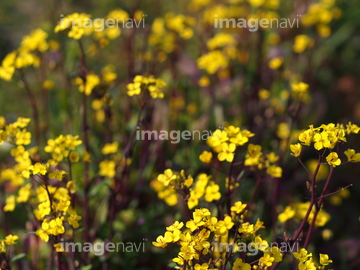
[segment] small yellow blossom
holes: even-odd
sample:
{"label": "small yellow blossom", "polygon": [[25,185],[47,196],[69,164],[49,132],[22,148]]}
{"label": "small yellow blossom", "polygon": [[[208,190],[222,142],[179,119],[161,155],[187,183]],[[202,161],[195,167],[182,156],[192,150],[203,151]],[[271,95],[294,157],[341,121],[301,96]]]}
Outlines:
{"label": "small yellow blossom", "polygon": [[349,149],[344,152],[344,153],[347,157],[349,162],[360,162],[360,153],[356,153],[354,149]]}
{"label": "small yellow blossom", "polygon": [[12,234],[6,236],[4,241],[6,245],[15,245],[16,243],[16,239],[17,241],[19,237],[15,235],[10,235]]}
{"label": "small yellow blossom", "polygon": [[332,264],[332,260],[330,260],[328,255],[326,254],[320,254],[320,264],[325,266],[326,265],[330,264],[331,262]]}
{"label": "small yellow blossom", "polygon": [[293,218],[295,214],[295,210],[290,206],[286,206],[285,210],[281,213],[279,214],[278,219],[281,223],[283,223],[287,221],[287,220]]}
{"label": "small yellow blossom", "polygon": [[332,152],[326,157],[326,161],[329,162],[327,163],[333,167],[339,166],[341,163],[341,161],[336,152]]}
{"label": "small yellow blossom", "polygon": [[105,144],[101,151],[102,151],[103,156],[104,155],[117,153],[119,144],[117,143],[119,142],[115,142],[111,143]]}
{"label": "small yellow blossom", "polygon": [[200,161],[202,161],[204,163],[209,164],[211,161],[212,157],[212,153],[207,151],[203,151],[201,155],[199,157]]}
{"label": "small yellow blossom", "polygon": [[269,68],[273,69],[274,70],[278,69],[283,63],[284,60],[283,57],[278,57],[271,59],[268,64]]}
{"label": "small yellow blossom", "polygon": [[231,208],[231,211],[237,213],[235,214],[239,214],[244,211],[247,206],[247,204],[243,204],[241,201],[237,201]]}
{"label": "small yellow blossom", "polygon": [[78,162],[80,158],[78,153],[73,151],[69,154],[69,157],[68,157],[70,161],[70,162],[74,163]]}
{"label": "small yellow blossom", "polygon": [[302,149],[302,145],[299,143],[295,144],[291,144],[290,146],[290,149],[292,153],[290,154],[293,155],[295,157],[299,157],[301,153]]}

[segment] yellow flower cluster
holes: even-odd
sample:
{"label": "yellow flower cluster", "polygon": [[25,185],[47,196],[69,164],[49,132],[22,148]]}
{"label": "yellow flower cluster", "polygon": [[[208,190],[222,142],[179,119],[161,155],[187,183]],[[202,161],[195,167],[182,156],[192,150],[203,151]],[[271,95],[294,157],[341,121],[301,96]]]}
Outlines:
{"label": "yellow flower cluster", "polygon": [[19,237],[15,235],[10,235],[12,234],[5,236],[5,239],[0,240],[0,253],[6,253],[7,251],[7,250],[6,246],[15,245],[16,243],[16,239],[17,241]]}
{"label": "yellow flower cluster", "polygon": [[[94,33],[93,35],[96,40],[98,40],[101,45],[105,45],[108,44],[109,40],[112,40],[120,36],[121,32],[121,28],[117,27],[104,27],[106,28],[102,29],[99,28],[104,26],[102,25],[94,24]],[[110,12],[109,13],[104,19],[109,22],[119,22],[117,26],[122,26],[129,18],[129,14],[125,11],[121,9],[117,9]]]}
{"label": "yellow flower cluster", "polygon": [[225,70],[228,66],[230,60],[235,59],[238,53],[236,49],[237,42],[231,34],[227,33],[220,32],[212,38],[207,41],[207,47],[209,50],[209,52],[201,56],[197,60],[197,64],[200,69],[205,69],[208,74],[213,74],[221,70]]}
{"label": "yellow flower cluster", "polygon": [[[332,123],[328,124],[327,125],[323,124],[319,127],[315,128],[311,125],[308,129],[300,133],[299,138],[300,143],[290,145],[290,149],[293,156],[298,157],[300,156],[302,149],[302,145],[309,146],[313,145],[316,151],[320,151],[324,149],[332,150],[340,143],[347,142],[347,136],[351,134],[358,134],[360,130],[360,127],[350,122],[345,126],[341,124],[336,125]],[[327,155],[326,160],[329,165],[333,167],[339,166],[341,164],[341,160],[338,155],[338,152],[331,152]],[[360,154],[356,153],[354,149],[347,149],[344,153],[347,157],[349,162],[360,162]]]}
{"label": "yellow flower cluster", "polygon": [[105,94],[101,99],[94,99],[91,104],[92,108],[94,111],[94,117],[96,120],[97,121],[101,123],[105,122],[106,118],[106,108],[108,108],[113,104],[113,100],[111,98],[109,94]]}
{"label": "yellow flower cluster", "polygon": [[[310,202],[305,202],[303,203],[299,202],[294,204],[286,207],[283,212],[278,215],[278,220],[282,223],[286,222],[288,220],[293,218],[298,221],[299,221],[303,220],[310,205]],[[321,209],[318,213],[316,218],[315,225],[315,226],[320,227],[324,226],[330,219],[332,217],[323,209]],[[308,220],[307,220],[309,224],[311,224],[315,211],[315,207],[313,207],[309,215]]]}
{"label": "yellow flower cluster", "polygon": [[303,102],[307,102],[311,100],[311,97],[308,90],[309,89],[309,85],[303,82],[296,82],[294,81],[290,83],[291,89],[291,93],[294,99]]}
{"label": "yellow flower cluster", "polygon": [[158,175],[157,179],[153,180],[151,183],[151,187],[157,192],[160,199],[164,199],[167,204],[171,206],[176,205],[178,201],[177,196],[177,192],[182,192],[189,193],[189,188],[193,183],[193,179],[191,175],[187,176],[186,177],[184,169],[179,172],[175,172],[170,169],[166,169],[163,174]]}
{"label": "yellow flower cluster", "polygon": [[305,50],[314,46],[314,40],[308,36],[304,34],[300,34],[296,36],[295,37],[295,38],[293,46],[293,51],[297,53],[303,53]]}
{"label": "yellow flower cluster", "polygon": [[249,166],[260,170],[266,169],[266,173],[271,176],[275,178],[280,178],[282,175],[282,168],[274,164],[278,161],[279,157],[273,152],[270,152],[270,153],[264,156],[262,152],[262,147],[259,145],[249,144],[247,150],[247,152],[245,156],[245,163],[244,161],[245,166]]}
{"label": "yellow flower cluster", "polygon": [[205,201],[210,202],[215,201],[213,200],[218,200],[221,198],[220,187],[214,181],[210,181],[211,177],[203,173],[199,175],[198,174],[197,180],[191,188],[190,186],[190,195],[187,202],[189,209],[193,208],[199,204],[199,199],[204,196]]}
{"label": "yellow flower cluster", "polygon": [[[13,195],[7,198],[6,203],[4,207],[4,211],[13,211],[15,208],[15,201],[21,203],[30,202],[37,205],[37,209],[34,209],[34,214],[37,219],[42,222],[41,228],[36,231],[36,234],[43,240],[47,242],[50,235],[56,236],[65,232],[65,228],[62,222],[66,221],[74,228],[80,227],[78,221],[81,219],[71,207],[71,199],[68,192],[74,193],[75,186],[73,182],[69,181],[66,185],[66,188],[62,187],[57,187],[49,185],[43,186],[38,186],[33,192],[31,183],[26,184],[19,189],[17,198]],[[36,175],[42,177],[46,177],[49,179],[56,179],[61,181],[62,177],[65,172],[60,170],[49,172],[49,165],[38,163],[31,165],[27,170],[23,171],[23,175],[26,179],[31,175]]]}
{"label": "yellow flower cluster", "polygon": [[[164,248],[171,244],[175,244],[181,247],[177,257],[172,260],[179,266],[188,267],[191,269],[215,269],[223,263],[220,258],[225,258],[229,256],[229,252],[238,251],[239,247],[238,243],[247,244],[263,252],[263,256],[258,261],[258,266],[262,268],[269,267],[275,262],[279,262],[283,259],[280,250],[276,247],[270,247],[268,243],[264,240],[257,233],[260,229],[264,228],[263,223],[259,220],[254,224],[247,222],[243,222],[241,217],[246,207],[242,202],[238,201],[231,207],[232,217],[227,215],[221,220],[213,216],[209,210],[205,208],[197,209],[193,212],[193,217],[185,223],[177,221],[167,228],[165,234],[158,236],[153,245],[157,247]],[[232,269],[250,269],[250,264],[246,263],[240,259],[236,259],[233,265]],[[235,245],[233,248],[222,250],[223,240],[233,242],[226,242],[231,246]],[[230,234],[234,233],[233,227],[239,228],[235,232],[235,239],[229,240]]]}
{"label": "yellow flower cluster", "polygon": [[310,270],[323,269],[332,262],[327,254],[320,254],[320,266],[316,266],[314,262],[312,257],[312,253],[308,253],[308,252],[304,247],[297,252],[293,252],[294,257],[299,261],[298,268],[300,270]]}
{"label": "yellow flower cluster", "polygon": [[[10,168],[1,171],[1,177],[2,181],[10,180],[13,186],[21,186],[17,195],[10,195],[6,200],[3,211],[14,211],[17,202],[22,203],[29,202],[34,205],[34,214],[37,219],[42,222],[42,227],[35,233],[45,241],[48,241],[50,235],[56,236],[65,232],[64,222],[66,221],[74,228],[79,226],[78,221],[81,219],[71,207],[71,199],[69,193],[74,193],[76,189],[75,183],[69,180],[66,184],[66,188],[57,185],[53,186],[49,184],[52,178],[61,181],[66,172],[60,169],[51,169],[51,166],[57,166],[64,158],[68,158],[70,162],[75,162],[79,160],[78,154],[72,151],[81,143],[77,136],[67,135],[61,135],[54,140],[48,140],[48,144],[44,150],[52,154],[52,159],[45,164],[41,163],[32,164],[31,155],[37,152],[36,148],[26,150],[24,146],[30,144],[31,135],[25,128],[31,120],[26,118],[18,118],[16,122],[7,125],[3,116],[0,120],[2,139],[16,146],[11,149],[10,153],[14,158],[17,164]],[[31,175],[35,183],[42,183],[34,188],[31,182],[24,185],[24,179],[29,179]]]}
{"label": "yellow flower cluster", "polygon": [[129,96],[140,95],[142,91],[147,91],[153,99],[158,98],[164,98],[164,94],[161,90],[166,84],[163,80],[154,78],[153,76],[148,76],[136,75],[133,81],[134,82],[127,85],[127,93]]}
{"label": "yellow flower cluster", "polygon": [[316,26],[317,33],[322,37],[327,37],[331,34],[331,30],[329,26],[330,22],[335,18],[341,17],[341,10],[335,7],[335,0],[321,0],[315,3],[315,2],[310,4],[308,8],[306,13],[301,18],[301,22],[305,27]]}
{"label": "yellow flower cluster", "polygon": [[114,142],[112,143],[108,143],[104,145],[101,151],[103,155],[108,155],[107,159],[104,160],[99,163],[99,175],[102,176],[110,178],[114,178],[117,172],[121,172],[125,166],[130,165],[131,163],[131,159],[129,158],[125,158],[122,153],[119,149],[119,144],[118,142]]}
{"label": "yellow flower cluster", "polygon": [[83,93],[83,91],[86,95],[90,95],[95,87],[100,84],[100,79],[98,75],[90,73],[88,75],[87,73],[85,80],[77,76],[73,82],[74,84],[79,85],[79,92]]}
{"label": "yellow flower cluster", "polygon": [[55,32],[63,31],[69,29],[68,36],[77,40],[81,38],[84,35],[91,35],[93,31],[93,28],[91,27],[90,20],[91,16],[87,14],[83,13],[73,13],[61,19],[55,28]]}
{"label": "yellow flower cluster", "polygon": [[14,73],[15,69],[21,69],[30,66],[38,67],[40,64],[40,59],[37,54],[39,52],[43,52],[47,50],[49,46],[46,40],[48,34],[41,29],[36,29],[31,32],[28,36],[24,36],[18,49],[10,53],[4,58],[0,67],[0,78],[5,80],[10,81]]}
{"label": "yellow flower cluster", "polygon": [[[177,37],[187,40],[193,36],[193,31],[191,27],[195,24],[195,19],[191,17],[180,14],[181,15],[176,15],[170,11],[169,13],[165,14],[164,18],[156,18],[153,23],[151,27],[151,32],[149,38],[149,44],[154,47],[159,49],[161,52],[170,53],[175,50],[177,41]],[[164,60],[165,60],[167,56],[163,54]]]}
{"label": "yellow flower cluster", "polygon": [[232,126],[228,126],[223,130],[217,128],[207,140],[207,144],[212,148],[212,150],[218,154],[217,157],[219,161],[223,161],[232,162],[234,158],[236,148],[245,144],[248,142],[250,137],[254,136],[254,134],[247,130],[242,130],[238,127]]}
{"label": "yellow flower cluster", "polygon": [[7,125],[4,117],[1,117],[0,130],[0,145],[5,141],[7,141],[12,144],[17,145],[29,145],[31,142],[31,133],[26,130],[26,128],[31,119],[27,118],[24,118],[20,117],[14,122]]}
{"label": "yellow flower cluster", "polygon": [[[10,181],[13,186],[22,186],[24,182],[24,178],[21,173],[31,165],[31,155],[37,151],[37,148],[33,148],[26,150],[25,146],[31,144],[31,133],[26,130],[26,128],[31,119],[19,117],[15,122],[7,124],[5,118],[1,116],[0,119],[0,145],[4,143],[5,141],[10,144],[16,146],[11,149],[10,153],[14,158],[16,162],[14,166],[7,168],[2,169],[0,173],[0,182]],[[10,196],[8,200],[12,201],[16,200]]]}
{"label": "yellow flower cluster", "polygon": [[82,218],[75,211],[71,206],[71,200],[68,188],[48,186],[46,188],[42,187],[38,187],[36,191],[36,200],[38,203],[37,209],[34,210],[34,214],[37,219],[41,222],[41,227],[36,231],[36,235],[37,235],[44,241],[48,243],[50,236],[56,236],[65,233],[65,220],[73,228],[79,228],[79,223],[78,221]]}
{"label": "yellow flower cluster", "polygon": [[74,151],[76,147],[82,143],[82,141],[78,139],[80,137],[78,136],[73,136],[69,134],[67,135],[61,135],[59,136],[55,139],[48,139],[47,144],[44,148],[45,152],[51,153],[52,157],[53,158],[48,161],[48,164],[55,166],[59,163],[65,158],[67,158],[71,162],[76,162],[80,159],[77,153],[71,151]]}

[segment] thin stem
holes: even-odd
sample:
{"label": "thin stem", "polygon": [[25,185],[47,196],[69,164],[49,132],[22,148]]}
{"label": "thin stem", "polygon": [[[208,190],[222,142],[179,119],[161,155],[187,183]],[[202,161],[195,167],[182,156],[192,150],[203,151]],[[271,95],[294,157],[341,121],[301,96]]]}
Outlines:
{"label": "thin stem", "polygon": [[[318,163],[312,176],[312,182],[310,192],[311,190],[311,199],[310,204],[304,217],[300,225],[295,234],[292,238],[292,241],[296,241],[305,228],[308,219],[310,214],[313,207],[316,202],[315,186],[316,178],[317,175],[321,165],[321,161],[324,155],[325,151],[325,149],[321,154],[319,153]],[[281,262],[278,262],[270,269],[273,270],[277,269]],[[286,253],[284,251],[283,255],[284,257]]]}
{"label": "thin stem", "polygon": [[251,209],[251,207],[254,201],[256,195],[259,189],[261,181],[261,178],[258,174],[256,181],[254,189],[248,203],[247,202],[247,207],[250,211]]}
{"label": "thin stem", "polygon": [[235,151],[234,156],[234,158],[230,165],[229,171],[228,174],[228,183],[226,189],[227,187],[226,194],[227,194],[226,199],[226,207],[228,215],[232,214],[231,213],[231,198],[232,192],[231,188],[232,182],[232,175],[234,164],[236,162],[234,162],[237,151]]}
{"label": "thin stem", "polygon": [[36,145],[40,147],[40,130],[39,117],[37,103],[36,99],[26,79],[24,70],[23,69],[19,69],[21,81],[22,81],[25,89],[28,96],[30,105],[32,112],[32,117],[34,121],[34,133],[35,141]]}
{"label": "thin stem", "polygon": [[329,185],[331,178],[332,178],[335,167],[331,167],[328,177],[324,186],[318,202],[315,211],[307,236],[304,244],[304,248],[308,248],[306,247],[308,246],[314,229],[317,216],[321,208],[323,201],[325,197],[325,193]]}
{"label": "thin stem", "polygon": [[[84,199],[83,203],[84,211],[84,236],[85,242],[90,242],[89,227],[90,229],[90,216],[89,203],[88,192],[90,187],[89,170],[89,163],[84,161]],[[89,141],[89,133],[88,135],[89,128],[87,118],[87,96],[84,90],[82,94],[82,103],[81,116],[82,124],[83,142],[85,149],[88,153],[90,152]],[[84,89],[86,88],[86,83],[87,83],[86,79],[88,71],[86,67],[86,58],[84,48],[81,40],[78,40],[78,45],[80,50],[81,58],[80,72],[80,76],[83,82]],[[86,253],[83,254],[85,260],[87,257]]]}

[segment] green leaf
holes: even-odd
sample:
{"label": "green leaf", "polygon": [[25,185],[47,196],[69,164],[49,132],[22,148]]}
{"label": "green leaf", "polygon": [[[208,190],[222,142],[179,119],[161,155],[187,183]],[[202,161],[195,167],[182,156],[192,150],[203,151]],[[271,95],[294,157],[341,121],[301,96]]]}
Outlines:
{"label": "green leaf", "polygon": [[81,270],[91,270],[92,269],[92,265],[90,264],[91,265],[84,266],[79,269]]}
{"label": "green leaf", "polygon": [[11,262],[14,262],[23,258],[26,257],[26,253],[21,253],[19,254],[18,254],[13,257],[12,256]]}

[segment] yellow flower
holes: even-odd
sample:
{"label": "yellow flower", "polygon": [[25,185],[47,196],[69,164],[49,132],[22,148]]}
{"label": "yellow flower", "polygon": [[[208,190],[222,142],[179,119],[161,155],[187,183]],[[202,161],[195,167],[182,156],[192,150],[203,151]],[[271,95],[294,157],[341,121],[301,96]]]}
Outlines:
{"label": "yellow flower", "polygon": [[299,252],[293,252],[294,257],[300,262],[304,262],[308,260],[308,258],[312,256],[312,254],[308,252],[305,248],[301,248]]}
{"label": "yellow flower", "polygon": [[325,266],[326,265],[330,264],[331,262],[332,264],[332,260],[330,260],[328,255],[326,254],[320,254],[320,264]]}
{"label": "yellow flower", "polygon": [[314,143],[314,147],[316,150],[320,150],[324,148],[332,148],[331,145],[331,143],[329,139],[329,133],[324,131],[320,133],[316,133],[313,138]]}
{"label": "yellow flower", "polygon": [[27,130],[21,130],[23,131],[18,131],[16,134],[16,144],[19,145],[27,145],[31,143],[31,133],[26,131]]}
{"label": "yellow flower", "polygon": [[118,142],[115,142],[111,143],[105,144],[103,148],[102,149],[102,154],[105,155],[115,153],[118,151]]}
{"label": "yellow flower", "polygon": [[45,80],[42,87],[47,90],[51,90],[54,86],[54,82],[51,80]]}
{"label": "yellow flower", "polygon": [[127,94],[130,96],[139,95],[141,92],[141,83],[139,82],[133,82],[135,83],[131,83],[127,85],[127,91],[128,89]]}
{"label": "yellow flower", "polygon": [[341,161],[339,157],[338,159],[338,154],[336,152],[332,152],[326,157],[326,161],[329,162],[327,163],[333,167],[339,166],[341,163]]}
{"label": "yellow flower", "polygon": [[272,266],[272,264],[275,258],[270,255],[269,253],[265,253],[259,260],[259,265],[262,266],[268,267]]}
{"label": "yellow flower", "polygon": [[259,236],[257,236],[251,244],[253,246],[257,249],[263,251],[265,251],[269,246],[268,242],[265,240],[264,240]]}
{"label": "yellow flower", "polygon": [[254,166],[259,164],[261,156],[262,156],[261,147],[260,145],[249,144],[247,149],[247,153],[245,157],[245,166]]}
{"label": "yellow flower", "polygon": [[268,167],[266,171],[267,174],[275,178],[280,178],[282,175],[282,168],[278,166],[274,165],[272,165]]}
{"label": "yellow flower", "polygon": [[309,85],[303,82],[298,82],[300,83],[292,83],[291,86],[292,91],[296,93],[304,93],[308,91]]}
{"label": "yellow flower", "polygon": [[76,184],[72,181],[68,181],[66,185],[66,187],[72,195],[73,194],[76,192]]}
{"label": "yellow flower", "polygon": [[78,153],[76,152],[72,152],[70,153],[68,159],[69,157],[70,162],[74,163],[78,162],[80,158]]}
{"label": "yellow flower", "polygon": [[221,220],[217,222],[216,227],[216,234],[221,235],[226,235],[228,232],[234,225],[235,224],[232,220],[230,216],[225,216],[224,220]]}
{"label": "yellow flower", "polygon": [[116,165],[115,161],[111,160],[105,160],[101,162],[100,161],[99,168],[100,168],[99,175],[107,177],[112,178],[114,177],[116,173],[115,169]]}
{"label": "yellow flower", "polygon": [[85,92],[86,95],[90,95],[91,94],[93,89],[100,83],[100,77],[94,74],[88,74],[86,77],[86,79],[84,83],[83,80],[79,78],[77,78],[74,83],[79,85],[79,91],[81,92]]}
{"label": "yellow flower", "polygon": [[271,94],[269,90],[265,89],[260,89],[258,95],[259,99],[263,100],[267,100],[270,96]]}
{"label": "yellow flower", "polygon": [[295,144],[291,144],[290,146],[290,149],[292,153],[290,154],[293,155],[295,157],[299,157],[301,153],[302,149],[302,145],[299,143]]}
{"label": "yellow flower", "polygon": [[[7,249],[4,241],[0,241],[0,253],[6,253],[7,251]],[[1,270],[1,267],[0,269]]]}
{"label": "yellow flower", "polygon": [[310,259],[304,262],[300,262],[298,266],[298,269],[301,270],[316,270],[316,268],[312,259]]}
{"label": "yellow flower", "polygon": [[3,209],[6,212],[10,212],[14,210],[16,205],[15,201],[15,197],[16,196],[12,195],[10,196],[6,199],[6,203]]}
{"label": "yellow flower", "polygon": [[313,44],[313,39],[310,38],[306,35],[300,34],[302,35],[298,35],[295,37],[295,41],[293,47],[293,51],[297,53],[302,53],[307,48],[312,46]]}
{"label": "yellow flower", "polygon": [[157,178],[158,180],[166,186],[168,186],[171,181],[176,179],[177,177],[171,169],[166,169],[164,172],[164,174],[160,174]]}
{"label": "yellow flower", "polygon": [[251,265],[247,263],[243,262],[244,261],[240,258],[237,258],[234,263],[232,269],[233,270],[249,270],[251,269]]}
{"label": "yellow flower", "polygon": [[282,65],[284,60],[283,57],[277,57],[272,59],[271,59],[268,64],[269,68],[276,70],[277,69]]}
{"label": "yellow flower", "polygon": [[344,152],[344,153],[347,157],[349,162],[360,162],[360,153],[356,153],[354,149],[349,149]]}
{"label": "yellow flower", "polygon": [[78,228],[80,225],[78,221],[81,220],[81,216],[78,215],[74,212],[76,211],[74,211],[70,213],[70,217],[68,219],[69,224],[74,228]]}
{"label": "yellow flower", "polygon": [[294,217],[295,214],[295,210],[290,206],[286,206],[286,207],[283,212],[279,214],[278,219],[281,223],[283,223],[287,221],[289,219],[293,217]]}
{"label": "yellow flower", "polygon": [[9,234],[11,235],[6,236],[4,241],[6,245],[15,245],[16,243],[16,239],[17,241],[19,237],[15,235],[13,235]]}
{"label": "yellow flower", "polygon": [[197,264],[195,264],[194,269],[197,270],[207,270],[209,269],[209,265],[206,263],[201,264],[203,265]]}
{"label": "yellow flower", "polygon": [[247,223],[242,223],[241,226],[238,231],[239,233],[250,234],[254,233],[255,231],[254,225],[249,223],[250,222],[245,222]]}
{"label": "yellow flower", "polygon": [[166,242],[164,237],[160,235],[161,236],[158,236],[155,242],[152,242],[153,245],[157,247],[164,248],[169,244]]}
{"label": "yellow flower", "polygon": [[20,188],[18,192],[17,202],[21,203],[22,202],[27,202],[31,193],[31,185],[29,182],[28,184]]}
{"label": "yellow flower", "polygon": [[65,171],[61,170],[56,170],[50,173],[49,174],[49,179],[55,179],[59,181],[62,181],[63,177],[64,174],[68,174]]}
{"label": "yellow flower", "polygon": [[313,132],[311,130],[307,130],[305,131],[301,133],[300,133],[299,137],[299,141],[302,142],[303,145],[310,146],[311,143],[313,138]]}
{"label": "yellow flower", "polygon": [[213,74],[217,72],[218,70],[227,68],[229,60],[228,57],[221,51],[219,50],[209,51],[208,53],[203,55],[197,59],[197,64],[200,69],[205,69],[209,74]]}
{"label": "yellow flower", "polygon": [[48,242],[49,240],[49,236],[43,229],[39,229],[36,231],[36,235],[38,235],[43,241]]}
{"label": "yellow flower", "polygon": [[85,162],[90,163],[91,161],[91,156],[89,152],[85,150],[83,152],[83,162]]}
{"label": "yellow flower", "polygon": [[199,79],[198,83],[200,87],[206,87],[210,85],[210,81],[208,77],[207,76],[203,76]]}
{"label": "yellow flower", "polygon": [[240,201],[236,201],[238,202],[235,202],[234,206],[231,207],[231,211],[237,213],[235,214],[239,214],[244,211],[247,205],[248,204],[244,204]]}
{"label": "yellow flower", "polygon": [[229,162],[232,162],[234,158],[234,153],[236,149],[236,145],[233,143],[227,144],[229,143],[222,143],[221,146],[221,151],[218,155],[218,157],[219,161],[223,161],[225,160]]}
{"label": "yellow flower", "polygon": [[207,151],[203,151],[201,155],[199,157],[200,161],[202,161],[202,162],[207,164],[211,162],[212,157],[212,153]]}
{"label": "yellow flower", "polygon": [[214,200],[219,200],[221,197],[220,189],[219,185],[218,185],[211,181],[209,185],[206,189],[205,194],[205,200],[208,202],[212,202]]}
{"label": "yellow flower", "polygon": [[281,253],[279,248],[276,246],[271,246],[273,247],[268,247],[265,251],[265,253],[269,254],[270,256],[274,258],[274,262],[280,262],[282,259],[282,253]]}
{"label": "yellow flower", "polygon": [[56,252],[64,252],[65,251],[63,243],[57,243],[53,245],[55,249]]}

